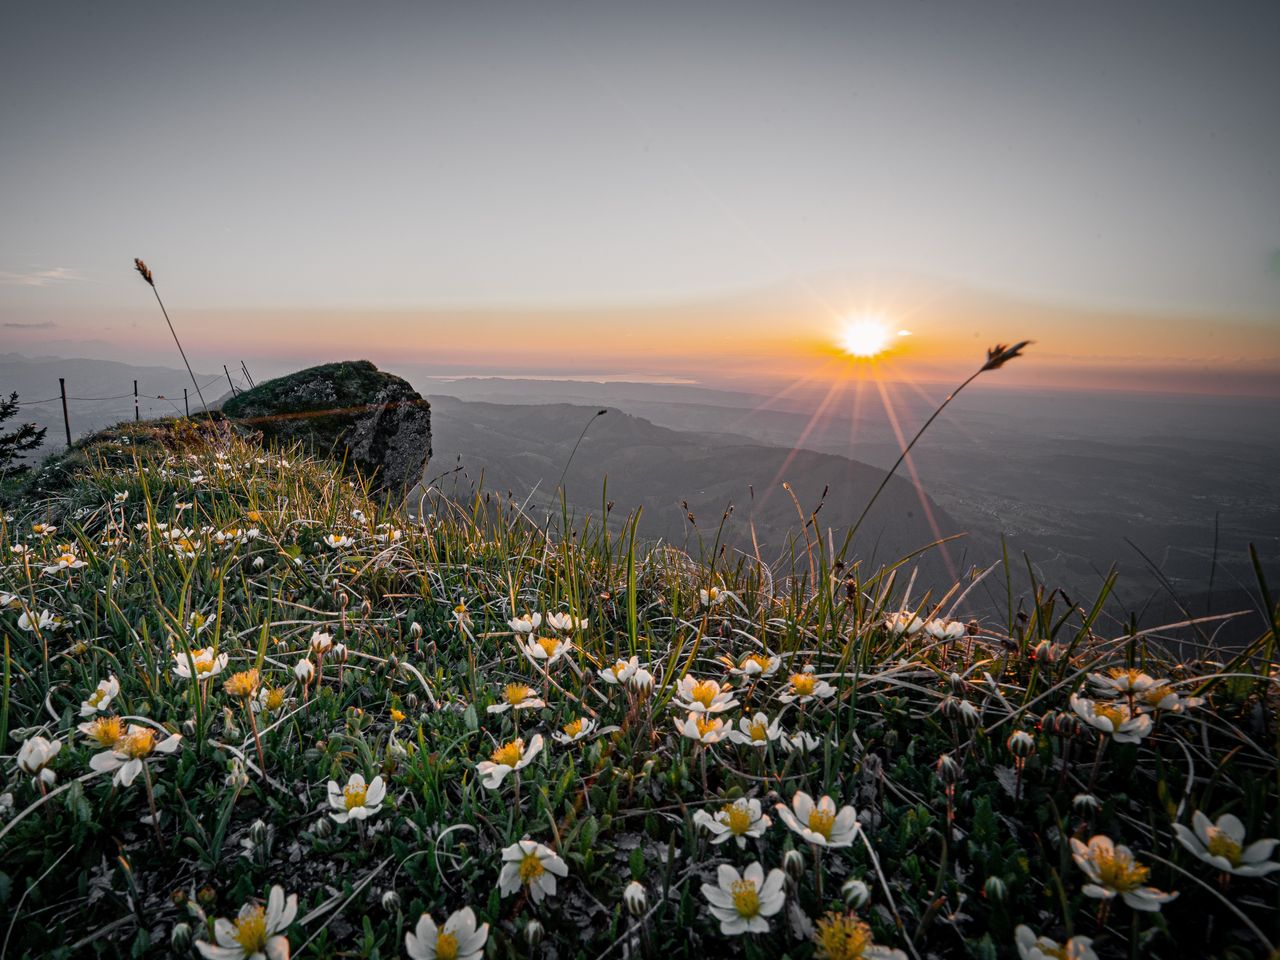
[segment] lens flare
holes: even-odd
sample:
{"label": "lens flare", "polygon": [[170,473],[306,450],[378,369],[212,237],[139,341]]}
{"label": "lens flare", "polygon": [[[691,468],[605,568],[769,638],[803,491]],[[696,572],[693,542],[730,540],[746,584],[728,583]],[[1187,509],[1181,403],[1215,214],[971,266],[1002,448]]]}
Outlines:
{"label": "lens flare", "polygon": [[885,351],[894,335],[883,322],[877,319],[864,317],[849,321],[843,328],[839,336],[838,345],[848,354],[856,357],[871,358]]}

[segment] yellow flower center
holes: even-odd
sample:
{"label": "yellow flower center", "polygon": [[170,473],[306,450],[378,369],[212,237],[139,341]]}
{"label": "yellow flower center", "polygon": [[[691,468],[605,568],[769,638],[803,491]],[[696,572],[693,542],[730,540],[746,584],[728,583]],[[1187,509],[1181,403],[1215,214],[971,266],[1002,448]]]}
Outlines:
{"label": "yellow flower center", "polygon": [[262,701],[268,710],[274,711],[280,708],[283,704],[285,697],[283,689],[277,688],[271,688],[266,690],[262,697]]}
{"label": "yellow flower center", "polygon": [[715,699],[721,692],[719,684],[709,680],[704,680],[696,683],[692,688],[690,695],[690,699],[709,709]]}
{"label": "yellow flower center", "polygon": [[744,669],[751,664],[755,664],[762,672],[768,669],[771,663],[770,658],[761,654],[755,653],[747,656],[740,664],[740,668]]}
{"label": "yellow flower center", "polygon": [[521,704],[533,694],[532,688],[526,685],[517,683],[513,683],[506,686],[504,692],[504,698],[508,704],[514,707]]}
{"label": "yellow flower center", "polygon": [[816,956],[822,960],[859,960],[872,942],[871,930],[867,924],[860,922],[854,914],[843,914],[832,911],[817,921],[815,936]]}
{"label": "yellow flower center", "polygon": [[259,522],[261,519],[261,515],[259,511],[255,510],[250,510],[246,515],[247,519],[253,522]]}
{"label": "yellow flower center", "polygon": [[627,661],[620,660],[615,663],[612,669],[615,677],[616,678],[620,677],[626,670],[629,665]]}
{"label": "yellow flower center", "polygon": [[1113,680],[1117,681],[1116,686],[1127,688],[1133,686],[1144,673],[1139,670],[1131,668],[1126,669],[1118,668],[1113,668],[1109,672]]}
{"label": "yellow flower center", "polygon": [[740,916],[748,919],[757,916],[760,910],[759,893],[755,884],[751,880],[743,879],[732,883],[731,888],[733,902],[735,909]]}
{"label": "yellow flower center", "polygon": [[708,734],[716,731],[721,727],[722,722],[713,718],[699,715],[695,717],[695,721],[700,737],[704,737]]}
{"label": "yellow flower center", "polygon": [[1094,715],[1108,719],[1112,724],[1114,729],[1118,729],[1124,723],[1130,719],[1127,708],[1117,704],[1095,704],[1094,709]]}
{"label": "yellow flower center", "polygon": [[224,688],[230,696],[243,698],[251,696],[259,687],[259,672],[256,668],[235,673],[224,683]]}
{"label": "yellow flower center", "polygon": [[455,960],[458,956],[458,939],[453,933],[441,930],[438,934],[435,946],[435,955],[438,960]]}
{"label": "yellow flower center", "polygon": [[808,818],[808,826],[810,830],[829,840],[835,821],[835,814],[815,807],[811,812]]}
{"label": "yellow flower center", "polygon": [[794,694],[798,696],[812,696],[816,686],[816,678],[813,674],[807,673],[797,673],[790,676],[789,681]]}
{"label": "yellow flower center", "polygon": [[1141,692],[1139,699],[1146,704],[1155,707],[1173,692],[1168,683],[1162,682],[1154,685]]}
{"label": "yellow flower center", "polygon": [[1036,947],[1043,956],[1056,958],[1054,960],[1071,960],[1066,947],[1062,945],[1055,947],[1049,947],[1046,940],[1042,938],[1036,942]]}
{"label": "yellow flower center", "polygon": [[116,750],[134,759],[140,759],[149,755],[154,748],[156,735],[154,729],[143,727],[120,738],[117,743]]}
{"label": "yellow flower center", "polygon": [[98,688],[90,695],[86,702],[92,706],[97,707],[102,702],[106,695],[106,691],[101,688]]}
{"label": "yellow flower center", "polygon": [[402,722],[407,716],[400,710],[396,708],[391,708],[390,715],[392,720],[397,723]]}
{"label": "yellow flower center", "polygon": [[562,728],[564,733],[571,738],[575,738],[581,734],[583,727],[583,720],[579,718],[567,724]]}
{"label": "yellow flower center", "polygon": [[61,565],[68,566],[76,562],[77,558],[74,553],[63,553],[59,558],[59,564]]}
{"label": "yellow flower center", "polygon": [[719,592],[718,588],[712,586],[708,591],[708,597],[709,601],[714,601],[718,598]]}
{"label": "yellow flower center", "polygon": [[764,742],[768,740],[768,727],[765,722],[758,720],[753,720],[749,727],[749,731],[751,738],[754,742]]}
{"label": "yellow flower center", "polygon": [[1123,893],[1136,889],[1142,886],[1150,875],[1150,869],[1138,863],[1130,855],[1117,851],[1109,853],[1105,851],[1099,851],[1094,854],[1094,863],[1099,875],[1101,886]]}
{"label": "yellow flower center", "polygon": [[367,785],[348,784],[343,791],[345,806],[346,810],[350,811],[355,808],[364,806],[367,794]]}
{"label": "yellow flower center", "polygon": [[536,641],[548,658],[554,655],[559,648],[560,642],[554,638],[540,638]]}
{"label": "yellow flower center", "polygon": [[514,768],[521,758],[523,753],[524,743],[523,739],[516,739],[501,746],[492,753],[491,758],[493,763]]}
{"label": "yellow flower center", "polygon": [[461,604],[456,605],[454,609],[455,614],[460,615],[465,615],[467,611],[465,604]]}
{"label": "yellow flower center", "polygon": [[1242,846],[1217,828],[1209,828],[1209,840],[1205,847],[1211,855],[1224,857],[1234,866],[1239,866],[1241,861]]}
{"label": "yellow flower center", "polygon": [[247,957],[265,951],[267,936],[265,912],[263,907],[259,906],[251,909],[233,921],[235,931],[232,938],[242,947]]}
{"label": "yellow flower center", "polygon": [[526,853],[520,862],[519,873],[522,883],[529,884],[541,877],[545,871],[541,859],[534,853]]}
{"label": "yellow flower center", "polygon": [[124,727],[121,718],[112,716],[99,718],[93,721],[87,735],[104,748],[111,748],[124,737]]}
{"label": "yellow flower center", "polygon": [[751,813],[747,803],[738,801],[721,808],[725,823],[731,833],[735,836],[745,835],[751,827]]}

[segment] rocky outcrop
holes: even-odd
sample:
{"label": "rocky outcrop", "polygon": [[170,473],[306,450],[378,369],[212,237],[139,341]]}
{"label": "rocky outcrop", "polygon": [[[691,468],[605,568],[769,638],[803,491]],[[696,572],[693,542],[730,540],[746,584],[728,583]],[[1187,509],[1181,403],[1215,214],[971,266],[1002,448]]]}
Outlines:
{"label": "rocky outcrop", "polygon": [[281,443],[303,442],[312,451],[348,461],[387,493],[402,493],[419,480],[431,455],[431,406],[405,380],[377,369],[370,361],[346,361],[313,367],[262,383],[224,402],[222,412],[241,425],[260,431],[265,439]]}

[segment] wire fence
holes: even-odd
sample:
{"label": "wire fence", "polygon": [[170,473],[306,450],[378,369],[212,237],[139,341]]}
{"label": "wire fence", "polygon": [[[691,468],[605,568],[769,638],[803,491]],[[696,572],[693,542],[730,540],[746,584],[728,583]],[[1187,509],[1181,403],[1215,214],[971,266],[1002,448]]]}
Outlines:
{"label": "wire fence", "polygon": [[[172,408],[175,416],[191,416],[191,402],[205,390],[220,382],[225,382],[234,394],[252,387],[254,383],[245,365],[241,363],[245,381],[236,382],[224,365],[224,376],[215,376],[198,385],[194,392],[188,387],[184,387],[180,398],[174,393],[147,394],[141,391],[137,380],[133,380],[133,389],[125,393],[102,396],[76,396],[68,394],[66,378],[59,378],[59,392],[47,398],[31,400],[18,400],[17,407],[24,408],[60,403],[62,407],[64,431],[67,445],[72,444],[71,403],[97,403],[133,399],[135,420],[142,420],[144,411],[148,418],[156,414],[155,405],[150,403],[144,405],[143,401],[160,401]],[[101,418],[97,417],[90,429],[98,426]],[[160,413],[167,414],[169,410],[161,406]],[[199,401],[196,401],[197,408],[196,413],[200,412]]]}

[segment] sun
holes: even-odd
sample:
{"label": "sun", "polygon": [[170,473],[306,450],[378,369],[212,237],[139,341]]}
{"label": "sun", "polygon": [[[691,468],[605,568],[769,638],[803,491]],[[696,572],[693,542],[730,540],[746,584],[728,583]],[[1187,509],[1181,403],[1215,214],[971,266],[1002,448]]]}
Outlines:
{"label": "sun", "polygon": [[838,344],[849,355],[864,358],[871,358],[885,351],[891,342],[893,335],[885,323],[877,319],[868,317],[860,317],[847,322],[839,334]]}

